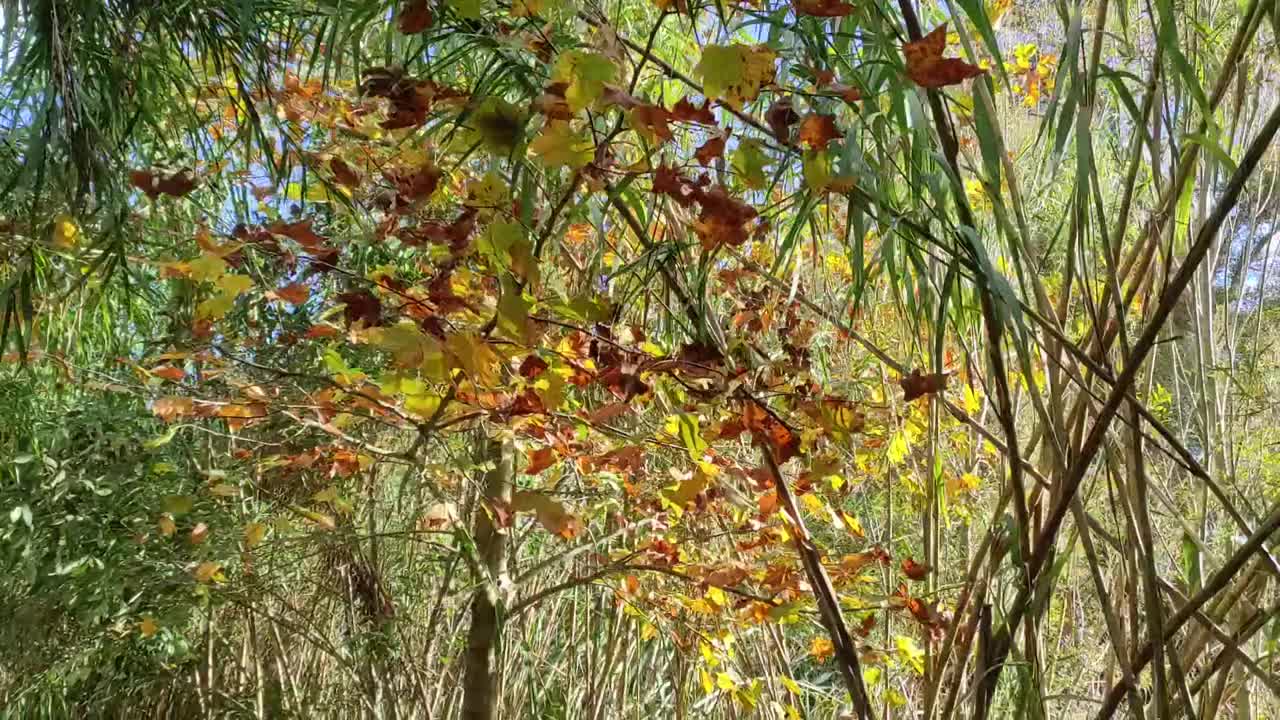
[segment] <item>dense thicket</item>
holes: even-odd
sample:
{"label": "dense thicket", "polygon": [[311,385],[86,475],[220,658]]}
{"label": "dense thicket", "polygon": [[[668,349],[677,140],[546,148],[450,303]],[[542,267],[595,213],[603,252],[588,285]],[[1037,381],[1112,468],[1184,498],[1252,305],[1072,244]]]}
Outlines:
{"label": "dense thicket", "polygon": [[624,0],[272,0],[129,2],[16,0],[0,20],[0,480],[0,717],[734,718],[1269,717],[1280,711],[1277,463],[1276,330],[1277,1],[1055,3]]}

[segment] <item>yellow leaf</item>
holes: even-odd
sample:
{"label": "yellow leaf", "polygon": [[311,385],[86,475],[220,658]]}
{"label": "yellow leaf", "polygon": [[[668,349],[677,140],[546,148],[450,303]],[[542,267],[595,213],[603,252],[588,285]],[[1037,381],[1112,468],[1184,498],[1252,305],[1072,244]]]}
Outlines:
{"label": "yellow leaf", "polygon": [[710,675],[705,668],[699,668],[700,683],[705,694],[710,695],[715,689],[714,683]]}
{"label": "yellow leaf", "polygon": [[194,280],[201,282],[213,282],[225,273],[227,265],[224,259],[214,253],[205,253],[189,262],[187,266],[189,270],[189,276]]}
{"label": "yellow leaf", "polygon": [[912,668],[917,675],[923,675],[924,671],[924,661],[925,653],[912,638],[905,636],[896,636],[895,641],[898,657],[906,664]]}
{"label": "yellow leaf", "polygon": [[266,524],[255,522],[250,522],[244,526],[244,540],[246,547],[251,548],[255,547],[261,543],[265,537],[267,530]]}
{"label": "yellow leaf", "polygon": [[466,194],[466,205],[479,208],[499,208],[506,204],[509,194],[509,189],[506,182],[498,173],[491,171],[467,185]]}
{"label": "yellow leaf", "polygon": [[215,286],[224,292],[236,296],[250,289],[254,284],[251,277],[243,275],[223,275],[215,281]]}
{"label": "yellow leaf", "polygon": [[859,538],[865,538],[865,532],[858,518],[852,516],[842,511],[840,514],[841,520],[848,531],[855,536]]}
{"label": "yellow leaf", "polygon": [[810,150],[805,153],[802,164],[802,171],[808,188],[815,193],[824,192],[832,182],[833,176],[830,169],[830,157],[826,150]]}
{"label": "yellow leaf", "polygon": [[405,368],[412,368],[420,366],[433,354],[439,354],[439,342],[434,338],[425,334],[413,320],[403,319],[396,324],[386,327],[377,327],[369,329],[365,335],[370,345],[391,355],[396,365]]}
{"label": "yellow leaf", "polygon": [[602,95],[605,84],[613,79],[615,72],[614,64],[604,55],[575,49],[563,52],[558,57],[552,73],[552,81],[566,83],[565,100],[571,111],[577,112],[587,107]]}
{"label": "yellow leaf", "polygon": [[139,624],[139,633],[144,638],[149,638],[155,635],[158,630],[158,625],[152,617],[148,616],[144,616]]}
{"label": "yellow leaf", "polygon": [[552,168],[565,166],[576,169],[584,166],[591,161],[594,153],[592,141],[584,132],[572,130],[568,121],[552,120],[545,125],[541,133],[530,145],[530,150],[541,159],[547,166]]}
{"label": "yellow leaf", "polygon": [[964,387],[964,402],[966,411],[970,416],[975,415],[981,410],[982,402],[981,396],[975,391],[971,385],[967,384]]}
{"label": "yellow leaf", "polygon": [[802,502],[806,510],[815,515],[823,513],[825,506],[820,498],[814,493],[808,493],[802,496]]}
{"label": "yellow leaf", "polygon": [[52,242],[55,247],[65,250],[70,250],[79,243],[80,231],[73,218],[65,214],[60,214],[55,219],[53,225]]}
{"label": "yellow leaf", "polygon": [[734,691],[738,686],[733,677],[724,672],[719,672],[716,677],[716,688],[727,691]]}
{"label": "yellow leaf", "polygon": [[191,496],[183,495],[171,495],[165,497],[162,502],[162,507],[165,512],[175,516],[184,514],[191,511],[194,504],[194,500]]}
{"label": "yellow leaf", "polygon": [[815,636],[812,640],[810,648],[810,654],[817,662],[824,662],[834,655],[834,648],[833,644],[829,638],[821,636]]}
{"label": "yellow leaf", "polygon": [[752,46],[736,44],[732,45],[709,45],[704,48],[701,58],[693,71],[702,78],[705,93],[709,97],[719,99],[735,109],[740,109],[744,103],[755,99],[761,88],[774,81],[776,53],[763,45]]}
{"label": "yellow leaf", "polygon": [[907,439],[904,433],[899,432],[894,434],[889,445],[887,456],[891,463],[898,464],[902,463],[905,459],[908,452],[908,446]]}
{"label": "yellow leaf", "polygon": [[716,606],[722,608],[727,605],[727,599],[725,593],[720,587],[714,586],[708,586],[705,596],[708,600]]}
{"label": "yellow leaf", "polygon": [[453,366],[462,369],[474,384],[489,387],[495,386],[499,381],[499,358],[487,342],[475,333],[458,333],[448,336],[446,344]]}
{"label": "yellow leaf", "polygon": [[653,625],[649,623],[646,623],[642,626],[640,635],[642,641],[649,641],[657,636],[657,628]]}
{"label": "yellow leaf", "polygon": [[801,689],[795,681],[788,677],[784,676],[780,676],[779,679],[781,683],[789,693],[797,695],[801,694]]}
{"label": "yellow leaf", "polygon": [[[471,117],[470,123],[487,149],[502,156],[509,155],[517,146],[521,140],[526,119],[517,107],[498,97],[490,97],[483,100]],[[518,0],[513,5],[513,14],[516,7]]]}
{"label": "yellow leaf", "polygon": [[412,395],[405,395],[404,409],[410,413],[426,418],[430,418],[439,408],[441,403],[441,397],[437,395],[429,393],[423,393]]}

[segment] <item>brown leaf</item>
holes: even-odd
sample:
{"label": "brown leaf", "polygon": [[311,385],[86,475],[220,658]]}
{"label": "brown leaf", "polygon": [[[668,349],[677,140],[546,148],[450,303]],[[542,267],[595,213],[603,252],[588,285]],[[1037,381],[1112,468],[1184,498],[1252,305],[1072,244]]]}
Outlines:
{"label": "brown leaf", "polygon": [[349,326],[363,320],[365,327],[374,327],[382,324],[382,308],[380,300],[366,289],[359,289],[340,294],[336,298],[347,306],[344,309],[344,317]]}
{"label": "brown leaf", "polygon": [[749,574],[747,570],[743,568],[735,566],[723,566],[710,571],[704,577],[704,581],[707,585],[725,588],[731,588],[737,586],[747,579]]}
{"label": "brown leaf", "polygon": [[672,113],[664,108],[656,105],[643,104],[633,108],[630,112],[630,118],[633,125],[650,133],[663,143],[673,139],[673,134],[669,124],[672,119]]}
{"label": "brown leaf", "polygon": [[527,379],[532,379],[537,377],[547,370],[549,366],[545,361],[535,354],[531,354],[524,359],[519,367],[518,371],[521,376]]}
{"label": "brown leaf", "polygon": [[166,174],[153,170],[135,170],[130,172],[130,183],[153,199],[161,195],[168,195],[174,197],[181,197],[187,195],[197,187],[198,183],[190,169],[184,169],[175,172]]}
{"label": "brown leaf", "polygon": [[602,425],[624,414],[628,413],[631,409],[630,403],[624,402],[616,402],[601,407],[593,411],[587,415],[588,422],[593,425]]}
{"label": "brown leaf", "polygon": [[783,463],[800,453],[800,437],[754,401],[750,401],[745,404],[743,414],[743,424],[751,432],[758,442],[768,443],[778,463]]}
{"label": "brown leaf", "polygon": [[671,113],[674,120],[685,122],[690,122],[712,126],[717,125],[716,118],[709,108],[710,100],[705,98],[701,107],[695,107],[687,98],[683,98],[672,108]]}
{"label": "brown leaf", "polygon": [[635,368],[626,369],[621,365],[615,365],[598,374],[597,380],[603,385],[617,398],[624,401],[629,401],[634,397],[649,392],[650,386],[640,378]]}
{"label": "brown leaf", "polygon": [[765,114],[765,120],[775,136],[779,141],[785,143],[789,141],[790,127],[800,120],[799,116],[795,111],[789,98],[782,98],[771,105]]}
{"label": "brown leaf", "polygon": [[708,167],[717,158],[721,157],[725,149],[725,145],[728,133],[713,137],[706,142],[695,151],[695,157],[698,163],[704,167]]}
{"label": "brown leaf", "polygon": [[743,245],[749,237],[745,224],[756,218],[758,214],[755,208],[732,196],[721,186],[717,186],[708,191],[698,191],[696,197],[702,208],[702,212],[695,221],[693,227],[704,249],[710,250],[722,244],[735,247]]}
{"label": "brown leaf", "polygon": [[876,623],[876,619],[873,614],[869,614],[862,620],[857,629],[858,634],[862,637],[868,637],[871,631],[874,627]]}
{"label": "brown leaf", "polygon": [[809,113],[801,122],[798,133],[798,141],[812,149],[823,149],[832,141],[844,137],[836,126],[832,115],[816,113]]}
{"label": "brown leaf", "polygon": [[941,392],[946,388],[948,373],[924,374],[918,369],[914,369],[912,373],[901,378],[898,382],[904,391],[903,402],[910,402],[916,399]]}
{"label": "brown leaf", "polygon": [[907,43],[902,46],[908,77],[918,85],[927,88],[939,88],[960,83],[967,79],[983,74],[985,70],[957,58],[944,58],[942,55],[946,45],[947,25],[945,22],[920,40]]}
{"label": "brown leaf", "polygon": [[384,177],[393,184],[401,201],[406,204],[431,196],[437,187],[442,176],[442,172],[429,162],[413,169],[388,172],[384,173]]}
{"label": "brown leaf", "polygon": [[592,466],[597,470],[606,469],[620,472],[635,473],[643,470],[644,456],[644,449],[637,445],[633,445],[613,450],[592,460]]}
{"label": "brown leaf", "polygon": [[351,166],[339,157],[333,156],[329,162],[330,168],[334,175],[335,181],[340,185],[350,188],[355,188],[359,186],[361,182],[361,177]]}
{"label": "brown leaf", "polygon": [[793,0],[793,6],[797,14],[818,17],[842,17],[851,14],[855,9],[853,5],[835,0]]}
{"label": "brown leaf", "polygon": [[288,223],[279,221],[266,228],[271,233],[287,237],[308,250],[315,250],[324,246],[326,240],[312,229],[312,219],[306,219]]}
{"label": "brown leaf", "polygon": [[421,33],[432,25],[434,18],[428,0],[409,0],[401,8],[397,26],[400,32],[407,35]]}
{"label": "brown leaf", "polygon": [[760,495],[758,502],[758,507],[760,514],[763,518],[767,518],[776,512],[779,508],[779,499],[776,490],[770,490]]}
{"label": "brown leaf", "polygon": [[913,557],[909,557],[902,562],[902,570],[905,575],[912,580],[917,581],[923,580],[931,570],[929,565],[916,562]]}

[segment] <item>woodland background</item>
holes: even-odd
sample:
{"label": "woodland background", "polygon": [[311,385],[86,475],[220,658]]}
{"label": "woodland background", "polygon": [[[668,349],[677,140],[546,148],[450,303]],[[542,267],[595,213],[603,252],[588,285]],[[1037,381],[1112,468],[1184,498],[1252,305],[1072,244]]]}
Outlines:
{"label": "woodland background", "polygon": [[1275,0],[854,0],[163,0],[7,0],[0,29],[0,717],[733,718],[1275,718],[1280,711],[1280,564],[1276,325],[1280,6]]}

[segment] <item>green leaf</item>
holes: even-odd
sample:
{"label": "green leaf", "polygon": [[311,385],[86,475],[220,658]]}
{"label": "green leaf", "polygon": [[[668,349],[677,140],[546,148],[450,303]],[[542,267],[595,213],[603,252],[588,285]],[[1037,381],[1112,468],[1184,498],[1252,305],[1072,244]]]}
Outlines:
{"label": "green leaf", "polygon": [[1181,542],[1181,557],[1184,580],[1190,592],[1198,592],[1202,586],[1202,555],[1199,547],[1194,538],[1184,533]]}
{"label": "green leaf", "polygon": [[605,84],[613,80],[616,70],[612,62],[605,55],[579,50],[568,50],[559,55],[552,73],[552,81],[567,83],[564,98],[571,111],[578,112],[589,106],[603,94]]}
{"label": "green leaf", "polygon": [[151,449],[155,449],[166,445],[174,439],[177,431],[181,426],[177,425],[173,425],[164,433],[148,440],[143,443],[144,447]]}

